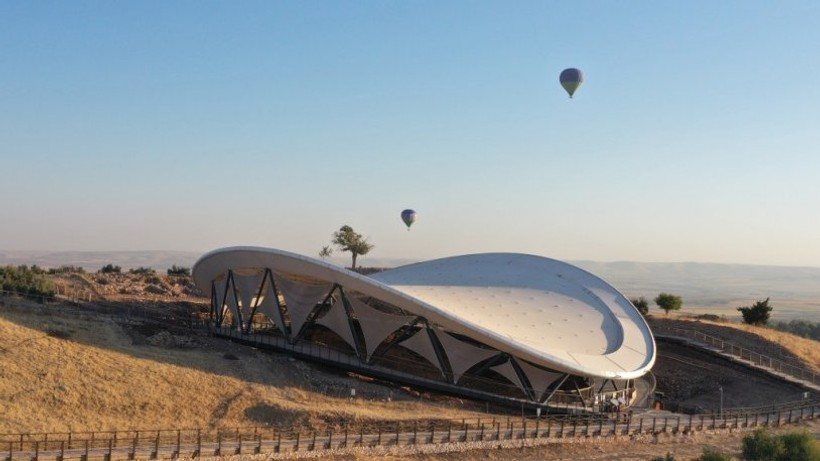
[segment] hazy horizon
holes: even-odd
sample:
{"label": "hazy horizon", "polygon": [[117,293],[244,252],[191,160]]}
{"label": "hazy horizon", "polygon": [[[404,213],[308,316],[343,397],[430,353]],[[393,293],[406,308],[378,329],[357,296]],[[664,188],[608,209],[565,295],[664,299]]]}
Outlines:
{"label": "hazy horizon", "polygon": [[[592,273],[611,284],[629,298],[645,296],[655,310],[652,300],[659,292],[671,292],[684,298],[684,313],[711,313],[724,316],[731,320],[741,320],[736,307],[752,305],[756,301],[771,298],[771,305],[775,306],[773,321],[786,321],[798,319],[820,322],[820,268],[685,262],[625,262],[565,261]],[[61,265],[82,266],[87,272],[95,272],[107,264],[120,265],[124,270],[140,267],[150,267],[162,271],[174,265],[189,267],[204,253],[175,251],[79,252],[20,252],[0,250],[0,265],[36,264],[42,267],[57,267]],[[393,267],[414,262],[409,260],[391,260],[360,256],[359,265],[367,267]],[[341,266],[349,266],[350,258],[336,258],[330,261]]]}

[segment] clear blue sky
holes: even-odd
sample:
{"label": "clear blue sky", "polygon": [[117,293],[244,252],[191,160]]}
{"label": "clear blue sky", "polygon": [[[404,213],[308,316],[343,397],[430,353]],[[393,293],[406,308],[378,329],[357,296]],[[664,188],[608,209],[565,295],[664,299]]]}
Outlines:
{"label": "clear blue sky", "polygon": [[[207,250],[230,245],[263,245],[315,256],[337,228],[347,223],[377,245],[368,258],[424,259],[473,252],[518,251],[567,260],[687,261],[820,266],[820,1],[576,1],[360,1],[196,1],[72,2],[0,1],[0,250]],[[565,67],[583,68],[587,80],[571,100],[558,84],[558,73]],[[411,232],[406,231],[398,216],[405,207],[420,213]]]}

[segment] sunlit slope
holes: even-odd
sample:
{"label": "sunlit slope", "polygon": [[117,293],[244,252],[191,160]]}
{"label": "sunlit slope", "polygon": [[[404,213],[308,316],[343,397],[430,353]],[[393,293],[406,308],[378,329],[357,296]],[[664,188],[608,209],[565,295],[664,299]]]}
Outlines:
{"label": "sunlit slope", "polygon": [[[325,422],[429,418],[446,418],[450,412],[447,408],[425,405],[415,400],[402,400],[404,393],[387,388],[323,372],[301,362],[244,348],[206,337],[191,338],[195,345],[185,349],[132,344],[132,337],[120,326],[110,321],[72,316],[56,317],[0,307],[0,432],[8,433],[44,431],[181,428],[240,427],[268,424],[299,425]],[[357,386],[357,399],[349,400],[350,386]]]}

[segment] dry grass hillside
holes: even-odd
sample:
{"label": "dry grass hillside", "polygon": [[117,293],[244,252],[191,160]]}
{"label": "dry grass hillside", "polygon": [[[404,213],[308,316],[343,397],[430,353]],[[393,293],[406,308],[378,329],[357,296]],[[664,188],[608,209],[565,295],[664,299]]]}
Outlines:
{"label": "dry grass hillside", "polygon": [[[465,411],[455,399],[428,400],[416,397],[399,388],[377,384],[322,370],[283,355],[273,355],[205,336],[181,336],[141,324],[121,325],[96,314],[55,315],[55,309],[6,299],[0,313],[0,430],[4,433],[130,429],[242,427],[261,425],[307,426],[366,421],[444,419],[463,415]],[[350,386],[356,386],[356,399],[350,399]]]}
{"label": "dry grass hillside", "polygon": [[664,316],[653,316],[649,321],[650,327],[657,326],[675,327],[693,330],[727,341],[755,352],[793,364],[811,369],[820,374],[820,342],[769,328],[738,323],[700,319],[672,314],[668,317]]}
{"label": "dry grass hillside", "polygon": [[[68,305],[44,306],[14,298],[0,298],[0,433],[187,428],[218,428],[266,425],[312,427],[397,420],[410,421],[486,416],[469,403],[452,398],[418,393],[408,389],[324,369],[278,354],[270,354],[210,337],[155,324],[117,321],[92,310],[78,310]],[[422,455],[413,459],[447,459],[463,461],[477,459],[533,460],[537,459],[610,460],[643,460],[670,453],[693,457],[706,445],[736,450],[742,434],[707,435],[659,444],[638,441],[591,444],[555,444],[539,448],[508,450],[485,450],[473,453]],[[196,303],[203,303],[186,279],[161,276],[84,274],[64,276],[55,280],[61,292],[116,307],[136,305],[151,309],[197,310]],[[818,343],[775,331],[727,323],[658,318],[652,322],[693,328],[818,369],[820,364]],[[356,399],[350,399],[350,387],[356,387]],[[371,459],[352,455],[343,459]],[[378,459],[406,459],[405,455]],[[809,430],[817,434],[816,423]]]}

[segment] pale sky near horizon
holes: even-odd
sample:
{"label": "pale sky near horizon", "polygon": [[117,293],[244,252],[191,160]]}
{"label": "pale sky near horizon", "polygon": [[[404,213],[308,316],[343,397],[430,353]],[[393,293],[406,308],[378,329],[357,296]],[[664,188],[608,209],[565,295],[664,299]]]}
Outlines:
{"label": "pale sky near horizon", "polygon": [[[315,256],[333,232],[346,223],[375,243],[372,258],[424,259],[474,252],[515,251],[567,260],[737,263],[820,266],[820,1],[559,2],[555,1],[242,1],[49,2],[12,0],[0,2],[0,250],[168,250],[205,251],[231,245],[263,245]],[[571,100],[558,84],[558,74],[565,67],[581,67],[587,80]],[[398,216],[403,208],[417,209],[419,219],[408,233]]]}

